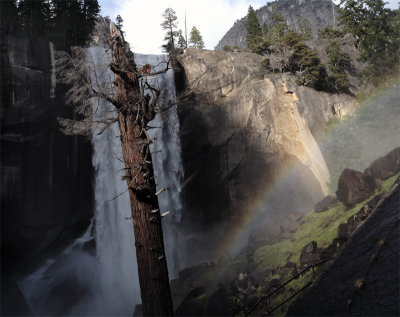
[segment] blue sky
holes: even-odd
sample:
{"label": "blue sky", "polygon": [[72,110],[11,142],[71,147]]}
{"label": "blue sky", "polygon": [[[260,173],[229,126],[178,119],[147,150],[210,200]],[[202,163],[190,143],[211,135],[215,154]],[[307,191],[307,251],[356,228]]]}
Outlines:
{"label": "blue sky", "polygon": [[[249,5],[256,9],[264,5],[270,1],[262,0],[167,0],[99,0],[101,7],[101,14],[109,17],[114,20],[119,13],[124,20],[124,29],[126,33],[126,37],[133,51],[141,53],[152,53],[156,54],[161,53],[161,46],[163,42],[164,33],[160,25],[162,21],[162,14],[165,9],[169,7],[173,8],[176,12],[178,17],[178,28],[184,29],[184,18],[186,14],[188,34],[194,25],[199,29],[203,37],[207,49],[212,49],[230,28],[236,20],[245,16]],[[390,0],[388,5],[392,8],[398,8],[398,0]]]}

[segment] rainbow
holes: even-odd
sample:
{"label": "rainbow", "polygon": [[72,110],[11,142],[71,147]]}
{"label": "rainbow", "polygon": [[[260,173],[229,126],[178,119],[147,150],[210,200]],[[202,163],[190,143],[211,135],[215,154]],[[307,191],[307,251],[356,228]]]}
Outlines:
{"label": "rainbow", "polygon": [[[268,183],[251,202],[246,205],[230,223],[224,234],[224,238],[221,243],[217,253],[220,256],[231,255],[235,255],[239,249],[247,244],[247,239],[252,228],[253,223],[262,217],[265,208],[262,207],[267,204],[274,192],[290,174],[296,168],[296,164],[285,164],[277,174],[273,181]],[[373,96],[360,103],[355,113],[348,118],[327,129],[325,133],[318,138],[317,143],[320,145],[328,142],[343,130],[348,128],[354,123],[350,120],[363,120],[363,117],[367,117],[373,107],[385,106],[384,110],[381,108],[376,111],[384,111],[384,115],[391,116],[392,125],[397,123],[398,131],[387,131],[386,135],[393,134],[390,141],[392,148],[400,145],[400,77],[399,77],[388,87],[375,92]],[[382,130],[386,130],[386,122],[379,122],[382,126]],[[371,131],[372,134],[376,134],[376,131]]]}

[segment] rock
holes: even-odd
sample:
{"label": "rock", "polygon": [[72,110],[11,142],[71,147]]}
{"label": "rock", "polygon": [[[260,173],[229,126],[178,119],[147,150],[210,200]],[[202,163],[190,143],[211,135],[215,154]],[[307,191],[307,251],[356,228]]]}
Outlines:
{"label": "rock", "polygon": [[320,257],[321,261],[327,260],[328,259],[334,256],[336,252],[336,246],[332,244],[328,246],[328,247],[321,250]]}
{"label": "rock", "polygon": [[314,211],[318,213],[319,212],[325,211],[333,208],[337,206],[338,204],[338,200],[334,197],[330,195],[327,196],[316,204],[315,203],[314,210]]}
{"label": "rock", "polygon": [[315,253],[317,250],[317,242],[313,241],[312,241],[306,245],[302,248],[301,254],[308,254]]}
{"label": "rock", "polygon": [[365,200],[372,195],[377,188],[380,187],[381,182],[377,180],[358,171],[353,170],[349,169],[345,169],[342,173],[339,178],[338,185],[338,190],[336,191],[336,195],[339,201],[343,202],[345,205],[350,207],[356,204]]}
{"label": "rock", "polygon": [[143,315],[143,308],[142,304],[137,304],[135,307],[135,308],[134,312],[133,317],[142,317]]}
{"label": "rock", "polygon": [[194,289],[193,289],[186,295],[177,309],[176,308],[175,315],[178,316],[200,316],[204,315],[205,309],[205,302],[206,296],[204,287],[199,287]]}
{"label": "rock", "polygon": [[272,280],[268,282],[266,288],[268,291],[272,291],[276,289],[281,285],[281,281],[278,279],[272,279]]}
{"label": "rock", "polygon": [[290,268],[297,268],[297,267],[296,263],[292,262],[287,262],[285,265],[285,267]]}
{"label": "rock", "polygon": [[[316,0],[312,1],[296,0],[281,0],[266,5],[255,11],[261,26],[265,23],[268,25],[272,22],[272,11],[273,5],[276,5],[286,18],[290,28],[300,32],[301,21],[302,21],[300,17],[304,17],[310,24],[313,33],[317,38],[317,31],[326,26],[333,26],[334,18],[332,8],[331,0]],[[227,45],[231,47],[237,46],[242,47],[246,47],[246,16],[241,19],[236,21],[229,31],[225,34],[216,47],[217,50],[221,50]]]}
{"label": "rock", "polygon": [[364,174],[371,177],[383,180],[387,179],[395,175],[400,172],[400,147],[397,147],[386,155],[377,159],[372,163],[370,165],[366,170],[365,168]]}
{"label": "rock", "polygon": [[350,236],[349,230],[349,226],[346,224],[340,224],[337,231],[337,238],[338,240],[343,242],[347,240]]}
{"label": "rock", "polygon": [[206,308],[206,312],[207,316],[232,316],[231,304],[229,298],[229,293],[224,287],[220,286],[219,287],[208,299],[207,305]]}
{"label": "rock", "polygon": [[308,265],[314,264],[320,262],[320,255],[317,251],[316,253],[313,253],[301,254],[300,259],[300,265],[305,265],[310,266]]}
{"label": "rock", "polygon": [[179,284],[181,285],[189,278],[193,277],[193,276],[201,274],[209,270],[209,269],[213,266],[207,263],[203,263],[198,265],[183,269],[180,271],[179,272]]}

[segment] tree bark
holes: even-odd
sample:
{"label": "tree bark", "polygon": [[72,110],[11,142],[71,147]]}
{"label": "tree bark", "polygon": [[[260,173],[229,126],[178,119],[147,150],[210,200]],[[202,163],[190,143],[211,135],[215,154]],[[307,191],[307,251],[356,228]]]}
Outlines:
{"label": "tree bark", "polygon": [[149,146],[152,142],[149,138],[146,128],[148,122],[154,118],[155,114],[154,106],[158,96],[156,92],[152,98],[145,96],[144,88],[140,84],[140,73],[137,69],[133,55],[119,30],[111,23],[110,29],[111,35],[111,41],[112,63],[125,71],[123,73],[114,70],[114,82],[116,86],[118,105],[118,119],[121,136],[122,151],[126,169],[126,174],[124,178],[127,182],[129,193],[134,230],[137,260],[143,310],[144,316],[173,316],[173,311],[164,245],[160,211],[158,205],[152,162]]}

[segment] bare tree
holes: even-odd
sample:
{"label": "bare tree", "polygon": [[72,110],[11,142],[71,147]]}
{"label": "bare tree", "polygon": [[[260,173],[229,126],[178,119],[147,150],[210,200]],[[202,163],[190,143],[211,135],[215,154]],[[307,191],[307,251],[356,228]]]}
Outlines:
{"label": "bare tree", "polygon": [[[148,124],[162,108],[159,104],[160,90],[147,82],[146,76],[154,76],[166,72],[169,68],[169,61],[162,71],[152,71],[150,65],[144,65],[141,69],[136,65],[133,54],[119,29],[111,21],[110,30],[109,48],[112,56],[112,61],[109,66],[114,74],[114,78],[107,81],[100,81],[92,65],[84,56],[84,49],[75,48],[70,56],[65,53],[58,53],[58,68],[64,83],[72,83],[73,87],[67,94],[67,101],[77,104],[76,111],[83,119],[79,121],[58,119],[66,134],[82,134],[90,137],[94,126],[101,126],[100,133],[115,122],[119,124],[125,174],[123,178],[127,182],[130,200],[135,239],[139,278],[144,316],[173,316],[173,311],[161,222],[161,217],[157,198],[165,189],[156,192],[156,187],[154,178],[150,146],[155,140],[150,138],[148,132]],[[95,97],[105,99],[113,105],[115,110],[110,117],[97,121],[93,121],[92,116],[93,107],[91,99]]]}

